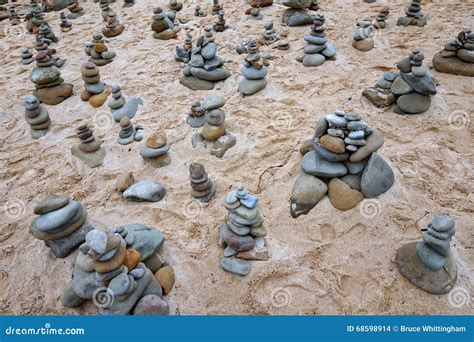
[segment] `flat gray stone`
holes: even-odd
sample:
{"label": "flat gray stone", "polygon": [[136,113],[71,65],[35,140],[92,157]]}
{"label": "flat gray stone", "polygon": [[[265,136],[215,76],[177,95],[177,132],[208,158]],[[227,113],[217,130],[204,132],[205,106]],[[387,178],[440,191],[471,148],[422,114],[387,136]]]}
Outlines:
{"label": "flat gray stone", "polygon": [[127,189],[123,194],[124,198],[134,201],[142,201],[157,202],[161,200],[166,195],[166,191],[162,184],[158,182],[149,180],[143,180],[134,184]]}
{"label": "flat gray stone", "polygon": [[362,175],[361,184],[361,191],[366,198],[374,198],[387,191],[394,183],[394,174],[392,170],[388,164],[376,153],[372,153]]}
{"label": "flat gray stone", "polygon": [[327,161],[322,158],[314,151],[310,151],[304,155],[302,162],[302,167],[305,173],[312,175],[317,176],[328,178],[339,177],[343,176],[347,174],[347,169],[342,162],[331,162]]}
{"label": "flat gray stone", "polygon": [[251,269],[250,263],[246,260],[240,259],[234,257],[226,258],[228,257],[223,257],[220,262],[221,266],[224,270],[237,275],[240,276],[245,276],[249,274]]}

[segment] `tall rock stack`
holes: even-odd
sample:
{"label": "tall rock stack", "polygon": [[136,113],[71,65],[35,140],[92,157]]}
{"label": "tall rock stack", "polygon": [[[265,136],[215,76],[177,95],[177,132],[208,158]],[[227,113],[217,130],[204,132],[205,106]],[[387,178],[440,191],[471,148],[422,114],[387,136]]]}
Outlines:
{"label": "tall rock stack", "polygon": [[61,32],[67,32],[71,31],[72,27],[72,24],[68,21],[65,13],[63,12],[61,12],[60,15],[60,21],[61,19],[60,28]]}
{"label": "tall rock stack", "polygon": [[244,77],[241,81],[238,89],[241,94],[246,95],[252,95],[265,88],[267,84],[266,76],[268,72],[268,67],[269,63],[267,59],[261,57],[258,44],[253,38],[247,46],[248,55],[245,58],[244,64],[241,69],[242,76]]}
{"label": "tall rock stack", "polygon": [[184,43],[182,47],[177,45],[176,48],[175,60],[185,63],[189,63],[191,56],[191,52],[193,47],[192,42],[192,36],[190,32],[188,30],[185,35],[185,39]]}
{"label": "tall rock stack", "polygon": [[362,119],[360,114],[353,112],[345,112],[337,109],[334,114],[328,114],[317,122],[314,135],[309,148],[301,152],[305,154],[302,161],[303,173],[299,175],[295,182],[292,193],[290,211],[294,218],[306,214],[328,193],[329,201],[339,210],[348,210],[353,208],[365,198],[375,198],[388,190],[394,184],[394,173],[390,167],[377,152],[384,143],[383,133],[368,127],[368,123]]}
{"label": "tall rock stack", "polygon": [[50,26],[47,24],[43,23],[40,27],[38,32],[38,36],[42,38],[48,45],[52,43],[56,43],[58,42],[58,38],[56,36],[52,31]]}
{"label": "tall rock stack", "polygon": [[61,76],[60,70],[54,65],[55,61],[51,59],[46,51],[39,51],[35,58],[37,66],[33,70],[30,76],[30,80],[36,85],[33,94],[42,102],[49,105],[55,105],[60,103],[72,95],[73,85],[65,83]]}
{"label": "tall rock stack", "polygon": [[448,42],[445,46],[444,50],[437,53],[433,58],[433,65],[436,70],[440,72],[458,75],[469,76],[474,77],[474,33],[469,29],[465,29],[458,34],[457,38]]}
{"label": "tall rock stack", "polygon": [[164,40],[174,39],[178,37],[175,31],[175,26],[173,22],[165,12],[163,12],[163,8],[158,7],[154,9],[153,21],[151,27],[154,32],[153,37],[157,39]]}
{"label": "tall rock stack", "polygon": [[79,5],[78,0],[74,0],[72,3],[67,6],[67,8],[70,12],[67,16],[68,19],[75,19],[80,17],[84,15],[85,13],[82,7]]}
{"label": "tall rock stack", "polygon": [[130,144],[134,142],[143,140],[144,136],[144,130],[142,126],[138,125],[134,126],[128,117],[123,117],[120,121],[120,130],[119,134],[118,143],[122,145],[126,145]]}
{"label": "tall rock stack", "polygon": [[25,118],[27,122],[30,126],[30,131],[31,135],[35,140],[47,134],[48,131],[51,124],[50,116],[45,106],[40,104],[39,100],[33,95],[29,95],[24,98],[23,105],[25,109]]}
{"label": "tall rock stack", "polygon": [[106,26],[102,31],[103,35],[107,37],[115,37],[119,35],[123,32],[125,28],[123,24],[121,24],[116,15],[115,12],[110,11],[108,14],[107,19]]}
{"label": "tall rock stack", "polygon": [[203,165],[198,163],[191,163],[189,168],[190,174],[189,178],[191,183],[192,193],[192,197],[204,203],[209,203],[216,191],[216,187],[208,177],[208,175]]}
{"label": "tall rock stack", "polygon": [[108,40],[105,40],[102,35],[97,32],[94,32],[92,41],[87,41],[84,43],[85,47],[84,51],[87,55],[91,57],[89,60],[98,66],[103,66],[112,62],[116,55],[116,53],[113,49],[109,49],[106,45],[108,42]]}
{"label": "tall rock stack", "polygon": [[258,197],[249,193],[245,188],[241,186],[236,191],[232,191],[228,193],[224,201],[224,206],[228,212],[225,223],[220,226],[220,246],[225,248],[223,257],[220,263],[222,268],[226,271],[240,276],[244,276],[250,273],[251,269],[250,260],[269,260],[269,255],[265,245],[264,237],[268,234],[263,224],[263,219],[258,209]]}
{"label": "tall rock stack", "polygon": [[42,51],[46,52],[56,67],[60,68],[65,64],[66,60],[59,57],[54,56],[55,53],[56,55],[56,50],[49,47],[47,43],[45,43],[44,39],[38,35],[37,35],[35,39],[35,44],[34,46],[37,52],[41,52]]}
{"label": "tall rock stack", "polygon": [[81,142],[71,148],[71,153],[92,168],[102,165],[106,154],[106,151],[101,147],[102,141],[95,137],[92,129],[90,129],[86,123],[81,123],[78,127],[76,131],[77,136]]}
{"label": "tall rock stack", "polygon": [[222,6],[220,5],[219,0],[213,0],[213,4],[211,13],[213,14],[211,15],[218,15],[221,10],[222,10]]}
{"label": "tall rock stack", "polygon": [[317,1],[313,0],[284,0],[282,4],[289,8],[284,11],[282,19],[283,23],[291,27],[307,25],[312,24],[316,17],[307,10],[318,10],[319,7]]}
{"label": "tall rock stack", "polygon": [[97,108],[102,106],[106,102],[107,98],[110,94],[110,91],[105,89],[105,85],[100,79],[100,74],[99,69],[94,63],[89,61],[83,64],[81,68],[82,78],[84,82],[84,90],[81,95],[81,99],[84,101],[88,101],[93,107]]}
{"label": "tall rock stack", "polygon": [[167,166],[171,163],[171,159],[168,153],[170,149],[170,145],[167,143],[167,139],[165,131],[158,131],[153,134],[147,139],[145,144],[140,151],[140,154],[144,160],[150,162],[154,167],[158,168]]}
{"label": "tall rock stack", "polygon": [[383,6],[380,11],[377,15],[375,19],[374,27],[377,29],[385,29],[387,26],[386,20],[388,19],[389,11],[389,7],[387,6]]}
{"label": "tall rock stack", "polygon": [[[65,286],[61,298],[62,304],[67,307],[77,307],[87,300],[92,300],[100,309],[100,315],[123,315],[132,314],[137,315],[146,314],[150,315],[169,314],[168,304],[162,300],[163,294],[167,294],[171,289],[174,283],[174,274],[169,266],[165,266],[165,262],[158,252],[164,242],[164,238],[160,231],[140,224],[130,224],[107,230],[94,229],[87,234],[85,243],[80,246],[72,276],[72,280]],[[173,273],[171,277],[163,277],[163,273],[168,274]],[[152,272],[156,272],[155,277]]]}
{"label": "tall rock stack", "polygon": [[216,32],[224,32],[226,28],[225,12],[224,10],[220,10],[218,14],[218,20],[213,26],[213,30]]}
{"label": "tall rock stack", "polygon": [[110,109],[113,117],[116,122],[120,122],[122,118],[126,117],[130,119],[134,117],[138,110],[139,105],[143,105],[143,102],[141,98],[133,97],[126,99],[122,92],[121,86],[117,85],[113,85],[111,91],[112,89],[112,94],[111,98],[108,103]]}
{"label": "tall rock stack", "polygon": [[457,278],[457,269],[456,264],[450,253],[450,244],[452,237],[455,233],[455,223],[448,215],[440,215],[434,217],[424,233],[422,242],[418,242],[410,243],[400,248],[397,252],[395,261],[401,274],[413,284],[418,287],[429,293],[439,295],[448,293],[454,288]]}
{"label": "tall rock stack", "polygon": [[304,51],[304,55],[297,57],[297,61],[302,62],[305,67],[316,67],[322,65],[327,60],[334,60],[336,55],[336,49],[333,44],[328,43],[325,33],[325,26],[324,28],[325,19],[324,15],[317,14],[313,23],[310,34],[304,37],[305,42]]}
{"label": "tall rock stack", "polygon": [[421,9],[421,0],[412,0],[410,5],[407,11],[405,12],[406,16],[398,18],[397,25],[400,26],[405,26],[416,25],[420,27],[421,27],[425,26],[427,22],[426,18],[422,12]]}
{"label": "tall rock stack", "polygon": [[107,0],[100,0],[99,5],[101,9],[101,15],[104,21],[106,22],[108,18],[109,13],[112,12],[113,12],[109,5],[109,1]]}
{"label": "tall rock stack", "polygon": [[47,24],[46,19],[45,21],[44,15],[39,7],[35,7],[37,8],[34,8],[31,14],[31,18],[27,21],[26,26],[27,30],[32,33],[38,33],[40,28],[42,24]]}
{"label": "tall rock stack", "polygon": [[230,72],[224,68],[224,60],[217,55],[217,45],[213,42],[211,42],[202,35],[198,40],[191,54],[191,58],[187,66],[183,70],[182,72],[184,76],[180,78],[180,83],[188,88],[195,90],[213,90],[215,82],[223,81],[230,76]]}
{"label": "tall rock stack", "polygon": [[371,21],[367,19],[361,20],[357,23],[358,28],[356,30],[353,35],[353,44],[352,42],[353,47],[360,51],[364,52],[372,50],[374,47],[374,40],[371,36],[373,28]]}
{"label": "tall rock stack", "polygon": [[377,107],[388,107],[396,101],[396,105],[394,112],[400,114],[417,114],[425,112],[430,108],[431,100],[431,96],[437,93],[433,75],[429,72],[427,67],[423,64],[424,56],[417,48],[408,57],[400,61],[397,65],[399,73],[386,73],[383,78],[379,79],[375,87],[371,87],[364,90],[363,95]]}
{"label": "tall rock stack", "polygon": [[87,213],[85,207],[79,202],[60,195],[51,195],[42,199],[34,208],[34,213],[39,216],[30,224],[30,233],[39,240],[43,240],[57,258],[63,258],[67,256],[75,250],[81,244],[85,241],[85,237],[88,232],[93,229],[87,222]]}

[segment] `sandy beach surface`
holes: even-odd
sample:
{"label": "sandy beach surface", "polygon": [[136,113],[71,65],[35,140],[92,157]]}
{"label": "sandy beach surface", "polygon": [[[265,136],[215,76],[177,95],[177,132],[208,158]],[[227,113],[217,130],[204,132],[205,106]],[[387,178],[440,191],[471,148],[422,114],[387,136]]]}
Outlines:
{"label": "sandy beach surface", "polygon": [[[406,11],[409,1],[390,2],[389,28],[375,34],[376,49],[363,53],[350,46],[357,19],[374,18],[383,3],[366,4],[361,1],[323,1],[320,12],[327,16],[326,37],[337,47],[337,60],[316,68],[305,68],[294,59],[301,53],[309,26],[289,29],[290,51],[262,48],[272,53],[266,90],[245,99],[237,91],[243,57],[234,51],[247,36],[260,37],[266,20],[273,20],[278,33],[282,30],[281,19],[285,7],[277,2],[262,10],[264,21],[246,20],[244,1],[222,0],[231,29],[215,34],[220,53],[232,75],[212,91],[192,91],[179,84],[180,64],[174,60],[176,42],[182,45],[184,32],[180,32],[178,41],[154,40],[150,26],[153,6],[166,6],[167,1],[138,1],[134,7],[123,9],[121,0],[111,5],[126,28],[123,34],[110,40],[108,46],[118,53],[113,63],[100,68],[101,79],[108,84],[120,84],[126,96],[139,96],[145,101],[133,122],[144,126],[147,134],[164,128],[171,143],[171,165],[158,169],[144,163],[138,152],[143,143],[122,146],[117,143],[119,125],[113,121],[107,104],[97,109],[79,99],[83,86],[79,67],[87,60],[82,44],[103,27],[98,3],[83,3],[87,15],[74,20],[72,32],[59,32],[59,12],[46,13],[46,18],[61,41],[56,45],[57,55],[68,60],[60,70],[65,81],[74,84],[74,95],[59,105],[47,106],[53,123],[49,135],[33,141],[23,114],[22,99],[35,89],[28,76],[35,65],[20,65],[19,49],[23,46],[33,47],[34,36],[27,33],[23,25],[11,28],[8,21],[1,22],[0,113],[0,205],[0,314],[96,314],[97,308],[91,303],[76,309],[64,309],[60,302],[61,290],[70,278],[77,251],[63,259],[57,259],[47,247],[28,232],[35,204],[46,195],[54,193],[68,195],[86,206],[90,223],[97,228],[111,228],[127,223],[141,223],[161,230],[167,239],[161,253],[176,272],[176,286],[166,298],[173,314],[233,315],[410,314],[473,314],[472,285],[474,280],[473,225],[474,210],[473,107],[473,78],[431,72],[436,76],[438,93],[433,97],[431,108],[424,114],[403,116],[377,108],[362,97],[362,91],[388,71],[396,71],[395,64],[417,47],[426,55],[425,62],[431,67],[431,58],[464,27],[474,27],[473,6],[469,1],[433,1],[422,6],[429,23],[424,27],[396,27],[396,19]],[[370,126],[384,132],[385,144],[379,152],[395,171],[395,184],[388,192],[347,212],[336,210],[325,197],[308,215],[292,219],[288,199],[300,168],[299,146],[312,136],[315,120],[339,108],[360,112]],[[227,213],[221,202],[226,194],[241,183],[260,197],[260,209],[269,233],[266,240],[272,256],[268,262],[252,262],[252,272],[243,279],[223,271],[219,263],[223,251],[218,245],[218,229]],[[430,295],[410,284],[398,271],[394,261],[396,250],[404,244],[421,240],[421,230],[439,213],[449,214],[456,222],[456,233],[450,246],[459,271],[455,290],[449,295]],[[191,148],[192,129],[183,121],[192,101],[218,94],[226,97],[227,130],[237,137],[237,144],[220,160],[201,147]],[[131,170],[137,180],[152,179],[162,182],[168,190],[166,197],[158,203],[136,203],[127,201],[114,189],[117,175]],[[107,152],[103,166],[91,169],[71,155],[70,148],[77,143],[75,128],[84,119],[92,125]],[[204,164],[218,191],[211,203],[202,206],[191,200],[188,167],[193,160]],[[186,1],[178,17],[192,19],[186,26],[194,28],[194,39],[216,16],[193,17],[196,3],[209,13],[213,2]]]}

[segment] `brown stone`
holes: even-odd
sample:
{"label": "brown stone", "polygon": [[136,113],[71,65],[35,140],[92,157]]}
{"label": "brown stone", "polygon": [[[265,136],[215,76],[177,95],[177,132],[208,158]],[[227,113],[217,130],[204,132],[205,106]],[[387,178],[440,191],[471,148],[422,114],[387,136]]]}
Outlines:
{"label": "brown stone", "polygon": [[107,99],[111,92],[109,91],[111,90],[104,90],[103,92],[99,94],[93,95],[88,100],[91,105],[95,108],[101,107],[107,100]]}
{"label": "brown stone", "polygon": [[108,51],[108,49],[105,44],[101,43],[95,43],[93,48],[95,52],[100,53]]}
{"label": "brown stone", "polygon": [[191,163],[189,168],[190,172],[190,177],[194,179],[201,179],[205,174],[205,169],[203,165],[198,163]]}
{"label": "brown stone", "polygon": [[122,240],[119,245],[118,250],[114,257],[111,259],[107,261],[103,262],[96,260],[95,259],[93,263],[95,271],[99,273],[104,273],[109,272],[118,268],[122,265],[127,255],[127,253],[126,244],[124,240]]}
{"label": "brown stone", "polygon": [[213,141],[219,139],[225,132],[226,126],[227,125],[223,124],[219,126],[213,126],[206,123],[202,129],[201,134],[204,139],[208,141]]}
{"label": "brown stone", "polygon": [[94,95],[86,90],[84,90],[81,94],[81,100],[86,101],[88,101],[91,97],[92,96]]}
{"label": "brown stone", "polygon": [[123,174],[122,174],[117,177],[116,188],[118,191],[122,192],[126,190],[132,185],[134,184],[135,180],[132,172],[128,172]]}
{"label": "brown stone", "polygon": [[138,264],[140,262],[141,256],[139,252],[133,249],[128,249],[126,255],[126,256],[123,262],[123,265],[127,267],[128,271],[130,271],[134,269]]}
{"label": "brown stone", "polygon": [[39,100],[45,104],[50,105],[54,105],[58,104],[62,102],[67,98],[71,96],[73,92],[73,84],[64,83],[53,87],[48,87],[39,89],[35,89],[33,93]]}
{"label": "brown stone", "polygon": [[167,144],[167,140],[166,133],[163,131],[158,131],[154,133],[147,139],[146,144],[147,147],[154,149],[160,148]]}
{"label": "brown stone", "polygon": [[174,31],[170,30],[166,30],[159,33],[153,33],[153,37],[157,39],[164,40],[168,40],[177,38],[177,34]]}
{"label": "brown stone", "polygon": [[345,211],[354,208],[360,202],[364,199],[363,193],[353,189],[348,185],[339,179],[334,177],[328,184],[328,195],[329,199],[335,208]]}
{"label": "brown stone", "polygon": [[155,274],[155,277],[162,287],[163,289],[163,294],[166,295],[171,291],[174,285],[175,281],[175,275],[173,269],[169,266],[165,266],[157,271]]}
{"label": "brown stone", "polygon": [[343,139],[336,137],[334,137],[329,135],[325,135],[320,138],[320,144],[325,148],[330,151],[334,153],[344,153],[345,151],[345,144]]}
{"label": "brown stone", "polygon": [[167,303],[161,299],[158,295],[152,294],[143,297],[139,301],[133,310],[133,315],[136,316],[152,316],[169,315],[169,307]]}
{"label": "brown stone", "polygon": [[434,67],[438,72],[474,77],[474,63],[468,63],[463,61],[456,57],[450,58],[446,58],[442,56],[442,53],[437,53],[433,58],[432,62]]}

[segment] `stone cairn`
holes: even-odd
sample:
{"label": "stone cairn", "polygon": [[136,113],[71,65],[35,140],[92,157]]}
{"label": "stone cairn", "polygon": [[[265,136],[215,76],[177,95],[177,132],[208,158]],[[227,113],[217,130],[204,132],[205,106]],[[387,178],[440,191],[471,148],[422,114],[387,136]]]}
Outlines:
{"label": "stone cairn", "polygon": [[213,26],[213,30],[216,32],[224,32],[227,27],[226,24],[225,16],[225,12],[224,10],[220,10],[218,14],[218,20]]}
{"label": "stone cairn", "polygon": [[71,153],[92,168],[97,167],[103,164],[103,159],[105,158],[106,152],[101,146],[102,145],[102,141],[95,137],[92,129],[90,129],[86,123],[81,123],[78,127],[76,131],[77,136],[81,142],[71,148]]}
{"label": "stone cairn", "polygon": [[250,19],[257,20],[262,20],[263,18],[263,16],[260,9],[257,5],[253,4],[252,4],[250,8],[246,9],[244,13],[249,17],[246,18]]}
{"label": "stone cairn", "polygon": [[191,58],[192,46],[193,48],[192,41],[192,36],[190,32],[191,31],[187,31],[185,35],[185,39],[184,43],[182,47],[177,45],[176,48],[175,60],[188,64]]}
{"label": "stone cairn", "polygon": [[[30,6],[25,12],[25,19],[27,20],[31,19],[34,15],[34,12],[37,11],[42,12],[41,9],[41,8],[35,0],[31,0],[30,2]],[[9,10],[14,9],[13,5]]]}
{"label": "stone cairn", "polygon": [[42,199],[34,208],[34,214],[39,216],[30,224],[30,233],[39,240],[43,240],[46,246],[50,248],[54,255],[59,258],[64,258],[74,251],[81,244],[85,241],[86,234],[93,229],[87,222],[87,213],[85,207],[79,202],[60,195],[51,195]]}
{"label": "stone cairn", "polygon": [[167,141],[166,133],[161,130],[154,133],[147,139],[145,144],[140,151],[140,154],[144,160],[151,163],[154,167],[159,168],[167,166],[171,163],[171,159],[168,153],[170,149],[170,146]]}
{"label": "stone cairn", "polygon": [[258,209],[258,197],[249,193],[242,185],[236,191],[232,191],[228,193],[224,201],[224,206],[228,212],[225,223],[221,225],[219,245],[224,249],[224,255],[220,263],[222,268],[226,271],[240,276],[244,276],[250,273],[251,267],[249,260],[256,260],[263,261],[269,259],[269,253],[265,246],[264,238],[267,234],[266,228],[263,225],[263,219]]}
{"label": "stone cairn", "polygon": [[194,16],[199,17],[205,17],[206,15],[206,13],[202,10],[201,6],[197,5],[196,6],[194,12]]}
{"label": "stone cairn", "polygon": [[383,78],[379,79],[375,87],[371,87],[364,90],[363,95],[377,107],[387,107],[396,102],[396,106],[394,112],[400,114],[418,114],[428,110],[431,103],[431,96],[437,93],[433,75],[428,72],[428,68],[423,63],[424,56],[419,50],[415,49],[408,57],[400,61],[397,65],[399,73],[386,73]]}
{"label": "stone cairn", "polygon": [[290,199],[291,203],[290,211],[293,218],[307,214],[327,193],[330,201],[335,208],[346,211],[353,208],[365,198],[375,198],[390,189],[394,182],[394,173],[390,167],[377,152],[384,143],[383,134],[377,130],[369,128],[367,122],[361,119],[361,115],[355,112],[345,112],[337,109],[334,114],[329,114],[322,118],[316,123],[315,132],[312,140],[299,149],[304,156],[302,162],[303,173],[296,179]]}
{"label": "stone cairn", "polygon": [[212,15],[218,15],[221,10],[222,10],[222,6],[220,5],[219,0],[213,0],[212,13],[211,11]]}
{"label": "stone cairn", "polygon": [[275,29],[272,21],[270,21],[264,24],[264,31],[262,35],[262,38],[257,41],[261,45],[269,45],[279,40],[279,37]]}
{"label": "stone cairn", "polygon": [[151,27],[154,32],[152,36],[156,39],[165,40],[173,39],[177,38],[177,32],[176,34],[177,29],[174,24],[173,20],[169,17],[167,13],[163,12],[163,8],[158,7],[154,9],[153,21]]}
{"label": "stone cairn", "polygon": [[238,88],[240,93],[244,95],[252,95],[265,88],[267,84],[266,76],[268,72],[268,68],[267,68],[269,64],[268,60],[262,57],[259,52],[259,47],[257,43],[253,38],[248,45],[247,48],[248,53],[245,58],[244,63],[241,69],[241,72],[244,78],[241,81]]}
{"label": "stone cairn", "polygon": [[107,22],[108,17],[110,12],[113,12],[109,5],[109,2],[106,0],[100,0],[99,5],[101,9],[101,15],[103,19],[104,22]]}
{"label": "stone cairn", "polygon": [[388,19],[389,11],[389,7],[387,6],[383,6],[380,11],[377,15],[375,19],[375,22],[373,26],[377,29],[385,29],[387,26],[386,20]]}
{"label": "stone cairn", "polygon": [[110,91],[105,89],[105,84],[101,80],[99,69],[93,62],[87,61],[89,62],[85,62],[81,68],[82,78],[84,82],[84,90],[81,95],[81,99],[84,101],[88,101],[93,107],[97,108],[102,106],[105,102],[110,94]]}
{"label": "stone cairn", "polygon": [[58,38],[57,37],[51,29],[49,25],[45,24],[42,24],[38,32],[38,36],[42,38],[48,45],[52,43],[56,43],[58,42]]}
{"label": "stone cairn", "polygon": [[26,26],[27,30],[31,33],[38,33],[40,28],[42,24],[47,24],[47,23],[44,17],[44,14],[42,13],[40,8],[34,8],[32,12],[32,17],[27,21]]}
{"label": "stone cairn", "polygon": [[66,60],[58,57],[53,56],[56,52],[56,50],[48,47],[50,46],[45,42],[43,38],[38,35],[37,35],[35,39],[35,43],[34,47],[38,53],[42,51],[46,52],[56,67],[60,68],[65,64]]}
{"label": "stone cairn", "polygon": [[193,90],[213,90],[215,82],[223,81],[230,76],[230,72],[224,68],[224,60],[217,55],[217,45],[201,35],[192,51],[190,60],[188,64],[182,71],[183,75],[180,79],[181,84]]}
{"label": "stone cairn", "polygon": [[447,73],[457,75],[469,76],[474,77],[474,33],[469,29],[465,29],[458,34],[457,38],[448,42],[445,46],[444,50],[437,53],[433,58],[433,65],[436,70],[443,73]]}
{"label": "stone cairn", "polygon": [[333,45],[329,43],[324,32],[325,30],[324,24],[325,22],[325,17],[318,13],[314,22],[311,28],[310,34],[304,37],[305,43],[303,55],[296,58],[296,60],[302,63],[306,67],[316,67],[322,65],[327,60],[335,60],[336,56],[336,49]]}
{"label": "stone cairn", "polygon": [[395,261],[401,274],[413,284],[418,287],[429,293],[439,295],[448,293],[454,288],[457,278],[457,268],[455,262],[450,254],[450,244],[452,237],[455,233],[455,223],[452,218],[446,215],[435,216],[427,228],[423,235],[423,241],[419,242],[410,243],[400,248],[397,252]]}
{"label": "stone cairn", "polygon": [[204,126],[211,112],[219,110],[219,114],[220,112],[219,108],[223,107],[225,103],[224,97],[220,96],[213,96],[201,102],[199,101],[192,101],[191,108],[187,115],[186,121],[190,126],[194,128],[198,128]]}
{"label": "stone cairn", "polygon": [[136,114],[138,110],[139,105],[143,105],[143,102],[141,98],[135,97],[125,98],[119,85],[113,85],[111,91],[112,89],[112,94],[111,98],[108,102],[108,105],[112,114],[113,118],[116,122],[120,122],[121,119],[125,117],[132,119]]}
{"label": "stone cairn", "polygon": [[119,134],[118,143],[122,145],[127,145],[132,143],[136,141],[138,142],[144,139],[144,131],[143,126],[139,125],[134,126],[128,117],[123,117],[120,121],[120,130]]}
{"label": "stone cairn", "polygon": [[61,32],[68,32],[72,30],[72,24],[68,21],[65,13],[63,12],[61,12],[60,15],[60,21],[61,19],[60,28]]}
{"label": "stone cairn", "polygon": [[115,12],[111,11],[108,14],[106,26],[102,31],[103,35],[107,37],[115,37],[119,35],[123,32],[125,28],[123,24],[121,24],[116,15]]}
{"label": "stone cairn", "polygon": [[192,191],[191,195],[195,199],[201,202],[206,203],[210,202],[216,191],[216,187],[208,177],[208,175],[203,165],[198,163],[191,163],[189,169],[190,175],[189,177],[191,185]]}
{"label": "stone cairn", "polygon": [[106,45],[108,42],[108,40],[105,40],[102,35],[97,32],[94,32],[92,41],[87,41],[84,43],[85,47],[84,51],[87,55],[91,57],[89,60],[98,66],[103,66],[108,64],[112,62],[116,55],[116,53],[113,49],[109,49]]}
{"label": "stone cairn", "polygon": [[26,65],[30,64],[34,62],[34,58],[32,53],[31,53],[27,47],[23,47],[20,49],[21,63],[21,64]]}
{"label": "stone cairn", "polygon": [[130,224],[107,230],[94,229],[87,234],[85,241],[80,247],[73,271],[71,280],[65,287],[61,296],[63,307],[77,307],[87,300],[92,300],[100,309],[100,315],[167,315],[169,311],[168,304],[162,300],[163,295],[168,294],[174,286],[175,277],[173,269],[169,267],[158,253],[164,242],[164,236],[159,230],[140,224]]}
{"label": "stone cairn", "polygon": [[35,85],[34,95],[42,102],[49,105],[55,105],[60,103],[70,96],[72,95],[73,85],[65,83],[61,76],[60,70],[54,65],[55,61],[51,59],[46,51],[39,51],[35,58],[37,66],[33,70],[31,74],[30,79]]}
{"label": "stone cairn", "polygon": [[180,11],[183,7],[183,3],[177,0],[169,0],[169,4],[168,6],[171,11],[176,11],[174,12]]}
{"label": "stone cairn", "polygon": [[282,20],[284,24],[288,25],[289,27],[302,26],[312,24],[316,17],[307,11],[310,10],[316,11],[319,9],[318,0],[284,0],[282,4],[289,8],[284,11]]}
{"label": "stone cairn", "polygon": [[353,41],[352,46],[358,50],[364,52],[371,51],[374,47],[374,40],[371,36],[373,29],[372,23],[369,19],[365,19],[357,22],[357,27],[358,27],[355,31],[353,35]]}
{"label": "stone cairn", "polygon": [[412,0],[410,5],[407,11],[405,12],[406,16],[402,17],[399,18],[397,22],[397,26],[405,26],[416,25],[420,27],[422,27],[426,25],[427,21],[426,17],[424,15],[421,11],[421,0]]}
{"label": "stone cairn", "polygon": [[67,16],[68,19],[75,19],[80,17],[84,15],[85,13],[82,7],[79,5],[78,0],[76,0],[66,7],[70,12]]}
{"label": "stone cairn", "polygon": [[27,122],[30,126],[30,131],[31,135],[35,140],[47,134],[48,131],[51,124],[50,116],[46,107],[40,104],[39,100],[33,95],[27,95],[24,100],[23,104],[25,111],[25,118]]}

